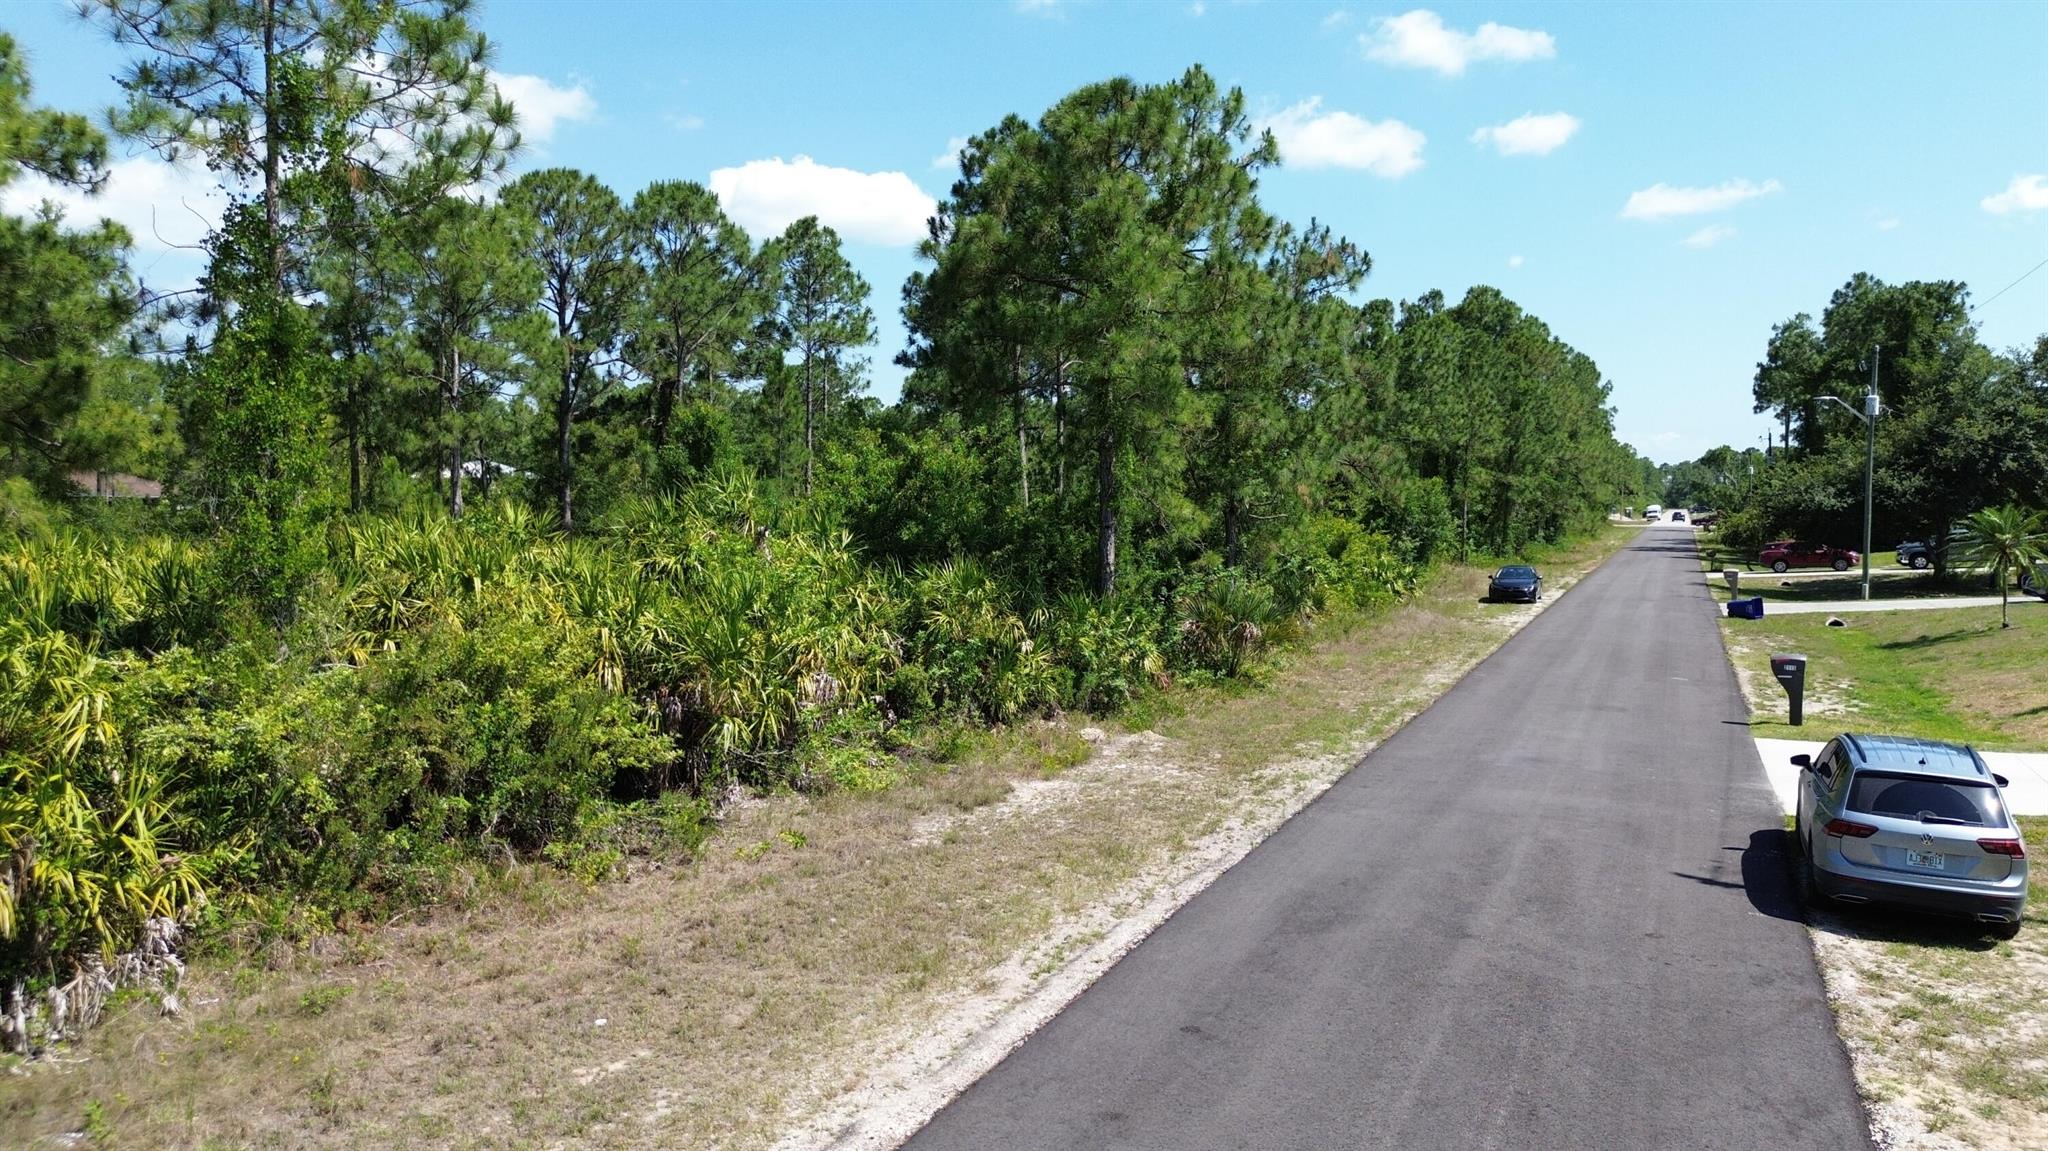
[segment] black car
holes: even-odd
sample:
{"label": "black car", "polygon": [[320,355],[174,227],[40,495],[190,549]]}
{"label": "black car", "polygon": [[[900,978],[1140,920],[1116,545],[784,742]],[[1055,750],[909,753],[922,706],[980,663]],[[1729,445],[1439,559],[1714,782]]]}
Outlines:
{"label": "black car", "polygon": [[1899,543],[1896,549],[1897,560],[1900,565],[1910,567],[1917,570],[1928,568],[1933,561],[1935,550],[1934,542],[1925,540],[1912,540]]}
{"label": "black car", "polygon": [[1956,548],[1967,536],[1962,530],[1951,531],[1946,546],[1933,538],[1902,541],[1896,548],[1897,562],[1901,565],[1921,571],[1931,566],[1942,552]]}
{"label": "black car", "polygon": [[2018,579],[2019,590],[2026,594],[2034,595],[2048,601],[2048,563],[2022,570]]}
{"label": "black car", "polygon": [[1501,568],[1490,579],[1487,599],[1494,602],[1515,601],[1534,603],[1540,601],[1542,577],[1533,567],[1522,565],[1512,565]]}

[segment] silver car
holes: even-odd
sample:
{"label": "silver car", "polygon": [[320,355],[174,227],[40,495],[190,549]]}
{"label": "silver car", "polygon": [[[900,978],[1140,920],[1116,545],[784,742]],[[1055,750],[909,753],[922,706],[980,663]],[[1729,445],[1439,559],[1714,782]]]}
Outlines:
{"label": "silver car", "polygon": [[2009,940],[2019,932],[2026,897],[2028,867],[2022,836],[1999,791],[2007,781],[1993,774],[1974,750],[1961,745],[1881,735],[1843,734],[1828,742],[1818,756],[1796,755],[1791,760],[1801,771],[1794,836],[1806,865],[1797,869],[1802,896],[1810,902],[1878,903],[1971,918]]}

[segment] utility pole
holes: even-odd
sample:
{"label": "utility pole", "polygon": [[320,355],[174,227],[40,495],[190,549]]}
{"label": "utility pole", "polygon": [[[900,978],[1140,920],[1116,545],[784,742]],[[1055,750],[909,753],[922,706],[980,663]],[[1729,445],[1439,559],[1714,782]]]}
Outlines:
{"label": "utility pole", "polygon": [[1866,601],[1871,598],[1870,555],[1872,532],[1875,441],[1876,423],[1882,409],[1878,389],[1878,375],[1881,345],[1874,345],[1871,360],[1871,380],[1861,411],[1833,395],[1822,395],[1821,400],[1834,403],[1855,415],[1866,424],[1866,467],[1864,501],[1861,598]]}
{"label": "utility pole", "polygon": [[1862,555],[1862,599],[1868,601],[1871,597],[1870,571],[1872,540],[1875,435],[1880,406],[1878,387],[1878,369],[1882,345],[1873,344],[1870,389],[1865,398],[1864,419],[1866,426],[1866,477],[1864,499],[1864,525]]}

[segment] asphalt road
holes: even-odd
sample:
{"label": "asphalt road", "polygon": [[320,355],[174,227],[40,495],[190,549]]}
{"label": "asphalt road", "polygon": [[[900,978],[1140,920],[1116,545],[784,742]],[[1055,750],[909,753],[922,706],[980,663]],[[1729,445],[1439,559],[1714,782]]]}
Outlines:
{"label": "asphalt road", "polygon": [[1167,923],[907,1144],[915,1150],[1396,1148],[1869,1148],[1866,1121],[1799,922],[1781,852],[1781,817],[1745,726],[1746,713],[1705,603],[1689,528],[1650,527]]}

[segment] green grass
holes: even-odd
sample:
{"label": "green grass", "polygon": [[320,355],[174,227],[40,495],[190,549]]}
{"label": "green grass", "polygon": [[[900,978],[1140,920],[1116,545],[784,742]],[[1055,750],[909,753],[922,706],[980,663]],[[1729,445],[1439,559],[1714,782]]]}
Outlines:
{"label": "green grass", "polygon": [[[1770,602],[1813,602],[1861,599],[1859,572],[1813,575],[1765,573],[1742,576],[1738,595],[1759,596]],[[1950,574],[1941,577],[1931,572],[1873,572],[1871,599],[1886,600],[1995,595],[1996,589],[1988,585],[1985,576]],[[1710,581],[1726,595],[1726,585],[1717,575]]]}
{"label": "green grass", "polygon": [[[2013,613],[2014,627],[2001,629],[1998,607],[1987,607],[1846,614],[1844,627],[1829,628],[1823,615],[1766,616],[1762,621],[1723,620],[1731,656],[1761,694],[1752,728],[1761,737],[1820,739],[1844,727],[1972,743],[1989,749],[2034,750],[2048,748],[2048,613],[2036,607]],[[1804,653],[1808,658],[1808,724],[1799,729],[1782,722],[1786,705],[1768,670],[1771,653]]]}

